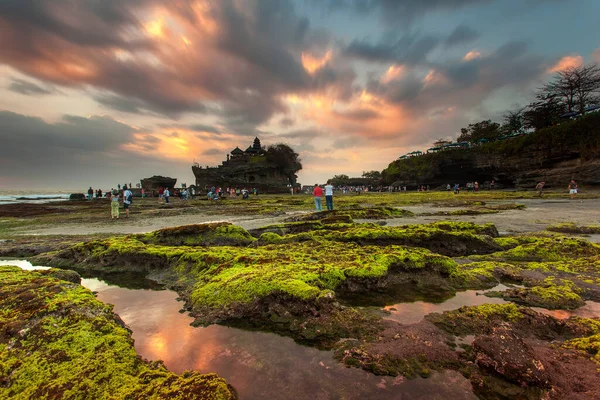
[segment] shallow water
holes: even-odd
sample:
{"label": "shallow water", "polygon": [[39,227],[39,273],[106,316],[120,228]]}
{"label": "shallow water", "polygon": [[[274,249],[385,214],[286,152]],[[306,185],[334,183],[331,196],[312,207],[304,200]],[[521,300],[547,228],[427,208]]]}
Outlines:
{"label": "shallow water", "polygon": [[[441,313],[445,311],[455,310],[463,306],[475,306],[485,304],[504,304],[508,302],[500,298],[491,298],[484,295],[485,291],[468,290],[461,292],[457,292],[456,295],[442,302],[435,303],[424,301],[406,302],[389,305],[383,308],[391,313],[384,318],[394,320],[405,324],[409,324],[421,321],[425,315],[432,313]],[[489,291],[503,291],[509,288],[504,285],[500,284]]]}
{"label": "shallow water", "polygon": [[427,379],[406,380],[402,378],[376,376],[358,369],[344,367],[334,360],[331,352],[298,345],[291,339],[269,333],[248,331],[220,326],[191,328],[192,318],[179,312],[181,304],[176,301],[178,295],[171,291],[132,290],[109,285],[96,279],[84,279],[82,284],[90,289],[98,292],[98,297],[101,301],[115,305],[114,309],[132,330],[136,349],[141,356],[153,360],[162,359],[170,370],[179,373],[190,369],[202,372],[216,372],[236,388],[241,399],[424,399],[475,399],[469,381],[457,373],[452,371],[434,375]]}

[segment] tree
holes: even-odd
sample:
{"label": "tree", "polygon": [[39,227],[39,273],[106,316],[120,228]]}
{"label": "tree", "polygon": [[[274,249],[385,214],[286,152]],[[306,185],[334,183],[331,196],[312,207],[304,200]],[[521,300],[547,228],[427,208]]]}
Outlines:
{"label": "tree", "polygon": [[433,147],[440,147],[440,148],[444,146],[452,143],[451,141],[443,139],[438,139],[433,143]]}
{"label": "tree", "polygon": [[282,143],[281,143],[268,146],[265,152],[265,155],[268,161],[277,165],[279,169],[289,180],[291,184],[295,184],[297,178],[296,173],[302,169],[301,160],[298,153],[297,153],[289,146]]}
{"label": "tree", "polygon": [[350,179],[351,178],[347,175],[341,174],[340,175],[336,175],[332,178],[327,181],[334,186],[343,186],[347,185]]}
{"label": "tree", "polygon": [[563,104],[566,112],[575,112],[584,113],[586,107],[595,102],[600,91],[600,69],[597,64],[591,64],[586,66],[571,67],[557,73],[552,81],[542,87],[542,93],[548,96],[553,96]]}
{"label": "tree", "polygon": [[523,114],[523,122],[525,127],[537,130],[554,125],[565,111],[566,107],[555,95],[553,95],[541,92],[536,95],[536,101],[529,104]]}
{"label": "tree", "polygon": [[485,121],[478,122],[474,124],[469,124],[468,128],[461,128],[461,135],[457,139],[458,142],[467,142],[476,143],[483,139],[490,141],[496,140],[501,133],[499,124],[491,121],[492,120],[483,120]]}
{"label": "tree", "polygon": [[502,126],[502,130],[507,134],[519,132],[523,129],[523,117],[524,109],[519,109],[517,110],[507,111],[503,117],[504,123]]}
{"label": "tree", "polygon": [[373,181],[373,183],[376,183],[382,178],[381,173],[380,171],[373,170],[371,171],[363,171],[362,176],[364,178],[365,178],[369,179]]}

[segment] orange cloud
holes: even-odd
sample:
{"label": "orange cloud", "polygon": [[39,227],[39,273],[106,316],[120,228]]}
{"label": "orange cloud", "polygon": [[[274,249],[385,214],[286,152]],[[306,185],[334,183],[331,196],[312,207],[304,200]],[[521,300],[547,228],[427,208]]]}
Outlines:
{"label": "orange cloud", "polygon": [[582,66],[584,63],[583,57],[579,55],[568,55],[570,56],[565,56],[560,59],[555,65],[548,69],[548,73],[552,73],[559,72],[566,70],[570,68],[574,68]]}
{"label": "orange cloud", "polygon": [[480,58],[481,57],[481,53],[479,51],[473,50],[471,51],[469,51],[463,58],[464,61],[469,61]]}
{"label": "orange cloud", "polygon": [[596,49],[595,49],[592,56],[595,62],[600,63],[600,48]]}
{"label": "orange cloud", "polygon": [[381,83],[385,84],[398,79],[404,74],[405,68],[404,66],[400,65],[393,65],[388,68],[388,69],[384,75],[380,78]]}
{"label": "orange cloud", "polygon": [[318,58],[309,53],[302,52],[302,63],[305,70],[311,74],[313,74],[327,64],[332,58],[332,51],[328,50],[322,58]]}

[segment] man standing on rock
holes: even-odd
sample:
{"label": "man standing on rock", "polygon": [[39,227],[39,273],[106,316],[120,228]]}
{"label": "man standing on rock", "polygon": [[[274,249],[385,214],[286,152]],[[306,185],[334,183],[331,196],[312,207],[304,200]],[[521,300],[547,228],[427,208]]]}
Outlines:
{"label": "man standing on rock", "polygon": [[333,187],[329,182],[325,187],[325,193],[327,210],[332,211],[333,209]]}
{"label": "man standing on rock", "polygon": [[575,196],[578,192],[578,186],[576,182],[572,179],[570,182],[568,187],[569,189],[570,198],[574,200]]}
{"label": "man standing on rock", "polygon": [[317,185],[319,184],[315,184],[315,186],[313,192],[316,210],[317,212],[321,212],[322,210],[322,200],[321,198],[323,194],[323,190]]}
{"label": "man standing on rock", "polygon": [[170,192],[168,188],[165,188],[164,193],[163,191],[163,196],[165,200],[165,203],[168,204],[169,204],[169,202]]}
{"label": "man standing on rock", "polygon": [[91,201],[92,201],[94,193],[94,191],[91,186],[90,186],[87,193],[88,193],[88,200]]}

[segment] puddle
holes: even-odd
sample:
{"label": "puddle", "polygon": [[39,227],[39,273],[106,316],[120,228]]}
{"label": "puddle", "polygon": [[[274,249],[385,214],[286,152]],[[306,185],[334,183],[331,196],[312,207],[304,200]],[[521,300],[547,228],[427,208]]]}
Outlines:
{"label": "puddle", "polygon": [[493,288],[488,290],[469,290],[461,292],[457,292],[455,296],[448,299],[442,302],[432,302],[424,301],[404,302],[386,306],[383,308],[391,313],[383,318],[390,319],[405,324],[411,324],[421,321],[425,315],[432,313],[441,313],[445,311],[455,310],[463,306],[473,306],[485,304],[504,304],[508,302],[500,298],[490,298],[482,294],[488,291],[503,291],[509,288],[504,285],[500,284]]}
{"label": "puddle", "polygon": [[17,266],[25,270],[45,270],[50,269],[50,267],[40,266],[33,266],[30,262],[23,260],[0,260],[0,266],[4,266],[8,265]]}

